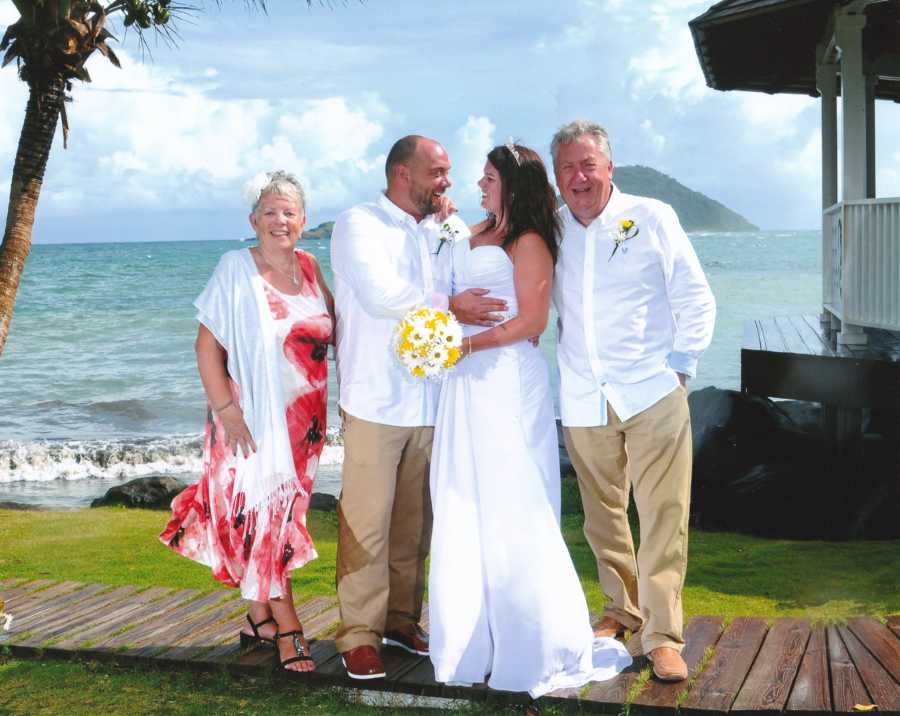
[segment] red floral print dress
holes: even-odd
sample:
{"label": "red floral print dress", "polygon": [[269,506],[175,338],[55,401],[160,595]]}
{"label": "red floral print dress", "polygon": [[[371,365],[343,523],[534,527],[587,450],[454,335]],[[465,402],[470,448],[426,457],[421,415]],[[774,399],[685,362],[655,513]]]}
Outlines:
{"label": "red floral print dress", "polygon": [[[244,493],[234,494],[235,476],[241,468],[241,458],[234,456],[224,441],[224,430],[218,417],[208,408],[201,478],[182,492],[172,501],[172,518],[159,538],[179,554],[210,567],[215,579],[229,586],[240,586],[243,598],[262,601],[284,595],[291,571],[318,557],[305,523],[315,476],[326,433],[327,365],[326,358],[333,327],[310,255],[298,250],[296,256],[304,280],[299,296],[283,294],[264,282],[266,296],[276,329],[277,340],[284,348],[279,352],[281,384],[285,392],[285,415],[296,474],[295,488],[251,511],[244,508]],[[239,388],[232,380],[231,384],[234,400],[239,403]]]}

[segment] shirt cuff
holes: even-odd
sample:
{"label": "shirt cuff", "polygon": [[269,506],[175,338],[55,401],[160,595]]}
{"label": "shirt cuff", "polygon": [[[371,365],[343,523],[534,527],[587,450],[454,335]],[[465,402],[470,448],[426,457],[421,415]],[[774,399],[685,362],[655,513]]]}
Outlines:
{"label": "shirt cuff", "polygon": [[684,374],[692,378],[696,376],[696,372],[698,359],[686,353],[677,351],[673,351],[668,355],[667,362],[670,367],[678,373]]}
{"label": "shirt cuff", "polygon": [[446,294],[435,292],[431,294],[429,302],[432,308],[443,311],[447,311],[449,308],[449,296]]}

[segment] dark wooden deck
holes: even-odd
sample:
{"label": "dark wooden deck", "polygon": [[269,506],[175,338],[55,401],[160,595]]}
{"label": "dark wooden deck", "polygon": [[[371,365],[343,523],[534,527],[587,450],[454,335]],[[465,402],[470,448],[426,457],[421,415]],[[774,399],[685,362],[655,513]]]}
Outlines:
{"label": "dark wooden deck", "polygon": [[[884,622],[870,617],[852,618],[845,625],[821,626],[797,618],[766,619],[739,617],[726,624],[721,617],[695,617],[687,624],[685,657],[692,672],[690,681],[665,685],[650,678],[647,663],[642,659],[616,679],[591,684],[581,690],[549,694],[544,700],[592,711],[619,714],[627,703],[630,713],[769,713],[802,711],[809,713],[848,712],[859,706],[877,705],[879,713],[900,714],[900,614]],[[0,634],[0,640],[16,657],[93,659],[183,669],[225,670],[237,673],[261,673],[272,668],[273,652],[264,648],[241,652],[236,637],[244,618],[244,605],[235,591],[200,592],[196,590],[8,579],[0,581],[0,595],[13,619],[11,631]],[[527,702],[525,695],[493,691],[482,686],[471,688],[443,686],[434,681],[430,661],[389,647],[384,650],[388,679],[353,683],[346,676],[330,637],[339,619],[334,597],[318,597],[298,607],[318,668],[312,675],[281,674],[314,685],[360,689],[370,694],[403,694],[421,698],[423,705],[442,706],[444,699],[473,701],[481,713],[492,712],[491,704]]]}
{"label": "dark wooden deck", "polygon": [[898,397],[897,389],[900,384],[900,335],[884,330],[866,329],[869,343],[863,346],[833,346],[831,335],[825,331],[816,317],[807,315],[754,320],[745,324],[741,355],[741,374],[742,390],[760,395],[817,402],[849,409],[893,407]]}

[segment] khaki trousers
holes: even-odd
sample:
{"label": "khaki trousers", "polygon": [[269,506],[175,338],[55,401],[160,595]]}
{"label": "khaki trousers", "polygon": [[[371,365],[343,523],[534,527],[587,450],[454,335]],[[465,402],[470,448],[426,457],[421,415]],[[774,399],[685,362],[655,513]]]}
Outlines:
{"label": "khaki trousers", "polygon": [[[603,616],[611,616],[633,631],[639,631],[639,640],[628,646],[635,656],[665,645],[680,651],[683,646],[682,590],[686,573],[692,452],[691,431],[686,388],[680,387],[646,410],[622,422],[608,404],[608,425],[599,427],[565,427],[564,438],[577,475],[585,514],[584,532],[597,560],[599,581],[608,601]],[[636,559],[627,513],[630,488],[633,492],[640,525],[640,544]]]}
{"label": "khaki trousers", "polygon": [[433,427],[395,427],[371,422],[343,413],[345,452],[342,479],[342,490],[338,506],[338,537],[336,577],[341,623],[335,639],[337,650],[343,652],[366,644],[380,649],[383,632],[418,622],[421,614],[425,575],[425,562],[430,544],[432,517],[428,479]]}

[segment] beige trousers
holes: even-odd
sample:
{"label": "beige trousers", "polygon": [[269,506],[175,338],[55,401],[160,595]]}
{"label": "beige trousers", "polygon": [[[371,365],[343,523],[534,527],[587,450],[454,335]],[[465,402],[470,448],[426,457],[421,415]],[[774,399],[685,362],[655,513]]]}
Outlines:
{"label": "beige trousers", "polygon": [[[683,646],[682,590],[686,573],[692,452],[691,431],[686,388],[680,387],[646,410],[622,422],[608,404],[608,425],[599,427],[570,427],[564,429],[565,442],[577,474],[585,515],[584,533],[597,559],[599,582],[608,600],[603,614],[612,617],[633,631],[639,630],[639,641],[628,646],[635,656],[665,645],[680,651]],[[640,526],[640,545],[636,557],[627,515],[629,491],[633,490]]]}
{"label": "beige trousers", "polygon": [[380,648],[383,632],[418,622],[421,614],[425,575],[425,562],[430,544],[432,515],[428,480],[433,427],[395,427],[371,422],[343,413],[345,451],[341,494],[338,506],[338,537],[336,577],[341,623],[335,639],[337,651],[344,652],[365,644]]}

